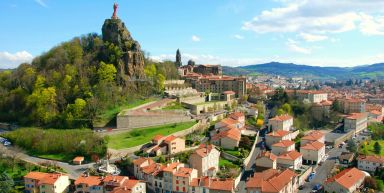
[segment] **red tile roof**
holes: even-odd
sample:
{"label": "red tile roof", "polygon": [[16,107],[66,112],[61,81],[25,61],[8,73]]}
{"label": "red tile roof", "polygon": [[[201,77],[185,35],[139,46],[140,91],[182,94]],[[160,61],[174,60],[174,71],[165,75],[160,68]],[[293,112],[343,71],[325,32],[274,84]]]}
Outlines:
{"label": "red tile roof", "polygon": [[238,129],[234,128],[228,130],[222,131],[212,137],[213,140],[217,140],[223,138],[228,138],[238,141],[240,141],[241,137],[241,133]]}
{"label": "red tile roof", "polygon": [[308,143],[305,145],[299,148],[302,149],[311,150],[315,150],[317,151],[323,148],[324,146],[325,148],[325,144],[317,141],[315,141],[311,143]]}
{"label": "red tile roof", "polygon": [[339,184],[348,189],[355,185],[360,181],[362,182],[364,180],[365,176],[365,174],[361,171],[355,168],[349,168],[342,171],[336,175],[326,180],[325,183],[328,183],[335,182]]}
{"label": "red tile roof", "polygon": [[209,145],[205,144],[200,144],[199,148],[194,151],[194,153],[200,156],[201,157],[205,157],[213,150],[211,149],[217,148],[214,145],[210,144]]}
{"label": "red tile roof", "polygon": [[244,118],[245,117],[244,113],[240,112],[235,112],[231,114],[230,113],[229,117],[235,120],[239,120],[240,118]]}
{"label": "red tile roof", "polygon": [[272,145],[272,146],[279,147],[287,147],[291,146],[295,144],[296,143],[290,140],[281,140],[281,141]]}
{"label": "red tile roof", "polygon": [[155,135],[152,140],[157,141],[158,141],[164,138],[164,136],[160,135]]}
{"label": "red tile roof", "polygon": [[348,119],[352,119],[356,120],[357,119],[361,119],[367,117],[367,114],[365,113],[353,113],[351,114],[345,118]]}
{"label": "red tile roof", "polygon": [[80,177],[76,179],[75,184],[76,185],[82,184],[86,184],[88,186],[101,186],[102,184],[102,178],[99,176],[80,176]]}
{"label": "red tile roof", "polygon": [[74,162],[80,162],[84,161],[84,157],[80,156],[78,156],[74,158],[73,161]]}
{"label": "red tile roof", "polygon": [[283,137],[290,134],[290,132],[288,131],[283,130],[279,130],[277,131],[271,131],[273,132],[266,134],[269,136],[279,137]]}
{"label": "red tile roof", "polygon": [[297,159],[302,156],[302,154],[294,150],[295,151],[291,151],[283,153],[282,154],[278,156],[278,159],[292,160],[292,161]]}
{"label": "red tile roof", "polygon": [[257,188],[261,189],[261,192],[268,192],[270,193],[279,192],[285,188],[289,183],[291,183],[293,178],[297,176],[293,170],[287,169],[282,172],[279,171],[274,169],[269,169],[259,173],[255,173],[254,176],[249,179],[246,183],[246,188]]}
{"label": "red tile roof", "polygon": [[232,179],[214,179],[207,177],[202,177],[200,178],[194,178],[191,183],[191,186],[198,187],[196,186],[204,187],[208,189],[214,190],[231,191],[235,188],[233,188],[234,184],[234,180]]}
{"label": "red tile roof", "polygon": [[104,183],[112,182],[115,183],[121,183],[128,179],[128,177],[126,176],[119,176],[107,175],[103,180]]}
{"label": "red tile roof", "polygon": [[357,159],[360,160],[362,160],[370,162],[379,163],[384,164],[384,156],[372,155],[359,155]]}
{"label": "red tile roof", "polygon": [[277,156],[271,152],[267,151],[263,151],[265,152],[261,152],[258,156],[258,158],[265,157],[270,159],[274,161],[277,159]]}
{"label": "red tile roof", "polygon": [[155,162],[151,159],[149,158],[140,157],[140,158],[133,160],[133,164],[136,165],[141,165],[146,162],[148,162],[148,164],[151,164]]}
{"label": "red tile roof", "polygon": [[282,121],[286,121],[292,119],[293,119],[293,117],[289,115],[282,115],[280,116],[276,116],[276,117],[269,119],[271,120]]}
{"label": "red tile roof", "polygon": [[166,143],[170,143],[178,137],[173,136],[175,135],[171,135],[167,137],[164,139],[165,144]]}
{"label": "red tile roof", "polygon": [[34,172],[29,172],[28,174],[24,176],[24,178],[33,179],[39,181],[38,183],[41,184],[46,184],[53,185],[63,174],[54,173],[50,173]]}
{"label": "red tile roof", "polygon": [[309,133],[303,137],[302,136],[302,140],[308,140],[313,141],[318,140],[324,137],[325,136],[322,132],[318,131],[313,131]]}
{"label": "red tile roof", "polygon": [[164,168],[163,167],[163,171],[168,172],[172,172],[180,165],[182,164],[178,162],[174,162],[169,164]]}
{"label": "red tile roof", "polygon": [[178,169],[174,174],[174,176],[182,177],[187,178],[185,177],[190,177],[190,176],[192,173],[194,169],[190,168],[188,168],[182,167]]}

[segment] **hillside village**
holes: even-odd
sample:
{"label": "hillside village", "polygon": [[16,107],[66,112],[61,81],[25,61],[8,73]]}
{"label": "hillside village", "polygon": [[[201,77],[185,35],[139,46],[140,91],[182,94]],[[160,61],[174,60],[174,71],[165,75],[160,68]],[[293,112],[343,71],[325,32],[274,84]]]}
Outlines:
{"label": "hillside village", "polygon": [[[300,77],[292,78],[271,75],[249,76],[231,76],[223,74],[222,66],[218,64],[197,64],[191,60],[183,66],[180,54],[181,50],[177,50],[174,63],[178,76],[162,80],[160,93],[143,99],[128,108],[122,108],[106,121],[93,122],[92,130],[80,130],[66,139],[77,144],[73,146],[66,146],[72,153],[62,152],[63,157],[39,154],[28,148],[24,140],[17,140],[23,130],[9,123],[1,123],[0,168],[12,172],[12,177],[3,174],[0,181],[10,182],[21,191],[31,193],[60,193],[64,192],[83,193],[257,193],[333,192],[374,192],[384,191],[384,82],[380,80],[362,80],[345,83],[315,82]],[[145,60],[138,42],[134,41],[117,16],[116,9],[111,19],[107,19],[103,27],[103,38],[112,39],[124,49],[123,60],[117,63],[116,79],[120,83],[140,88],[141,83],[131,83],[133,78],[141,79],[146,76]],[[85,135],[89,138],[78,140],[79,135]],[[36,134],[39,130],[31,130],[30,136]],[[53,144],[45,144],[46,149]],[[100,150],[96,155],[94,149]],[[87,147],[92,141],[92,147]]]}

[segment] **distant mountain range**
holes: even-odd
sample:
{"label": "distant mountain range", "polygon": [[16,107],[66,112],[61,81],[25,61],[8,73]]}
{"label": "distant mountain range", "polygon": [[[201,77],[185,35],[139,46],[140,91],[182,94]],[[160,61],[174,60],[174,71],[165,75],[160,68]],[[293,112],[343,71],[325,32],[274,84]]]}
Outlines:
{"label": "distant mountain range", "polygon": [[362,78],[375,78],[384,79],[384,63],[381,63],[369,65],[365,65],[353,67],[326,67],[303,65],[288,63],[271,62],[269,63],[259,64],[237,67],[233,67],[223,66],[223,73],[229,75],[256,75],[261,74],[280,75],[288,77],[294,77],[298,76],[307,78],[318,79],[339,79]]}

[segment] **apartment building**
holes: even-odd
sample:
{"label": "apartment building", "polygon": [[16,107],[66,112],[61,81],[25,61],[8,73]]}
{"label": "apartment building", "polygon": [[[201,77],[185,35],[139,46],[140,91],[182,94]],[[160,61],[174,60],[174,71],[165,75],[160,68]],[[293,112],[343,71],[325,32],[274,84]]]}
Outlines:
{"label": "apartment building", "polygon": [[191,183],[191,188],[189,192],[190,193],[235,193],[234,180],[232,179],[219,179],[207,177],[205,176],[206,177],[195,178]]}
{"label": "apartment building", "polygon": [[181,152],[185,150],[185,139],[177,137],[176,138],[173,134],[167,137],[160,135],[156,135],[152,140],[153,145],[145,150],[144,151],[146,152],[157,156],[167,154],[173,154]]}
{"label": "apartment building", "polygon": [[85,175],[80,177],[74,182],[75,188],[75,193],[117,193],[121,192],[142,193],[146,193],[146,184],[143,182],[138,180],[130,179],[126,176],[112,176],[110,175],[105,177],[101,176],[91,176]]}
{"label": "apartment building", "polygon": [[276,143],[272,145],[271,152],[275,155],[279,155],[283,153],[295,150],[295,142],[294,142],[290,140],[281,140],[281,141]]}
{"label": "apartment building", "polygon": [[262,172],[256,172],[246,183],[246,192],[249,193],[293,193],[297,191],[298,183],[298,179],[297,174],[293,171],[289,169],[284,169],[286,170],[281,171],[274,169],[269,169]]}
{"label": "apartment building", "polygon": [[304,145],[300,147],[300,152],[303,156],[303,159],[304,163],[311,164],[316,164],[318,163],[324,158],[325,154],[325,144],[318,141],[313,141],[315,142],[309,142]]}
{"label": "apartment building", "polygon": [[256,167],[261,168],[268,168],[276,169],[277,167],[277,156],[274,154],[268,151],[262,151],[256,158],[255,163]]}
{"label": "apartment building", "polygon": [[332,177],[327,179],[324,184],[325,191],[328,192],[348,193],[352,193],[356,191],[361,187],[363,183],[365,178],[365,174],[361,171],[359,169],[353,168],[347,168],[339,173]]}
{"label": "apartment building", "polygon": [[291,151],[283,153],[278,156],[277,157],[277,166],[279,167],[286,168],[290,168],[295,170],[299,169],[302,165],[302,159],[303,157],[301,153],[294,150],[295,151]]}
{"label": "apartment building", "polygon": [[367,129],[368,119],[367,113],[353,113],[344,118],[344,131],[348,132],[349,131],[353,130],[356,134],[359,133],[364,130]]}
{"label": "apartment building", "polygon": [[320,131],[312,131],[301,138],[300,145],[303,146],[307,144],[308,143],[317,141],[321,143],[325,143],[325,134]]}
{"label": "apartment building", "polygon": [[289,115],[286,114],[286,115],[277,116],[273,118],[269,119],[269,126],[270,130],[277,131],[279,130],[290,131],[293,125],[293,117]]}
{"label": "apartment building", "polygon": [[358,164],[358,169],[363,170],[369,172],[375,172],[377,168],[384,168],[384,156],[372,155],[361,155],[357,158]]}
{"label": "apartment building", "polygon": [[29,193],[62,193],[67,192],[70,184],[70,181],[68,175],[57,173],[51,173],[33,172],[29,172],[28,174],[24,176],[25,191]]}
{"label": "apartment building", "polygon": [[189,165],[193,168],[195,168],[198,172],[198,176],[215,176],[216,172],[220,169],[219,168],[220,151],[218,150],[217,150],[215,146],[210,144],[201,144],[198,149],[195,150],[191,155],[189,159]]}
{"label": "apartment building", "polygon": [[342,111],[347,114],[356,113],[362,113],[366,112],[366,101],[362,99],[348,98],[350,99],[339,99],[338,101]]}
{"label": "apartment building", "polygon": [[271,148],[273,144],[277,143],[283,140],[291,140],[291,133],[289,131],[281,130],[276,130],[278,131],[273,131],[269,133],[265,136],[265,139],[267,147]]}
{"label": "apartment building", "polygon": [[246,91],[246,78],[240,77],[236,77],[221,75],[204,75],[193,73],[195,74],[188,74],[183,77],[186,81],[188,83],[192,85],[192,87],[200,92],[206,92],[219,93],[223,93],[226,91],[232,91],[235,93],[235,97],[239,97],[239,98],[245,95]]}

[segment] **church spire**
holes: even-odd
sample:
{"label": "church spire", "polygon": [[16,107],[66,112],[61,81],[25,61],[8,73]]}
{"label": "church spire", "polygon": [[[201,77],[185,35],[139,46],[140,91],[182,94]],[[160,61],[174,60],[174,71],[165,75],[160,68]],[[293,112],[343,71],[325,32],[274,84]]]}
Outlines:
{"label": "church spire", "polygon": [[183,66],[182,65],[181,58],[181,54],[179,50],[180,49],[177,49],[176,56],[176,62],[175,63],[177,67]]}

